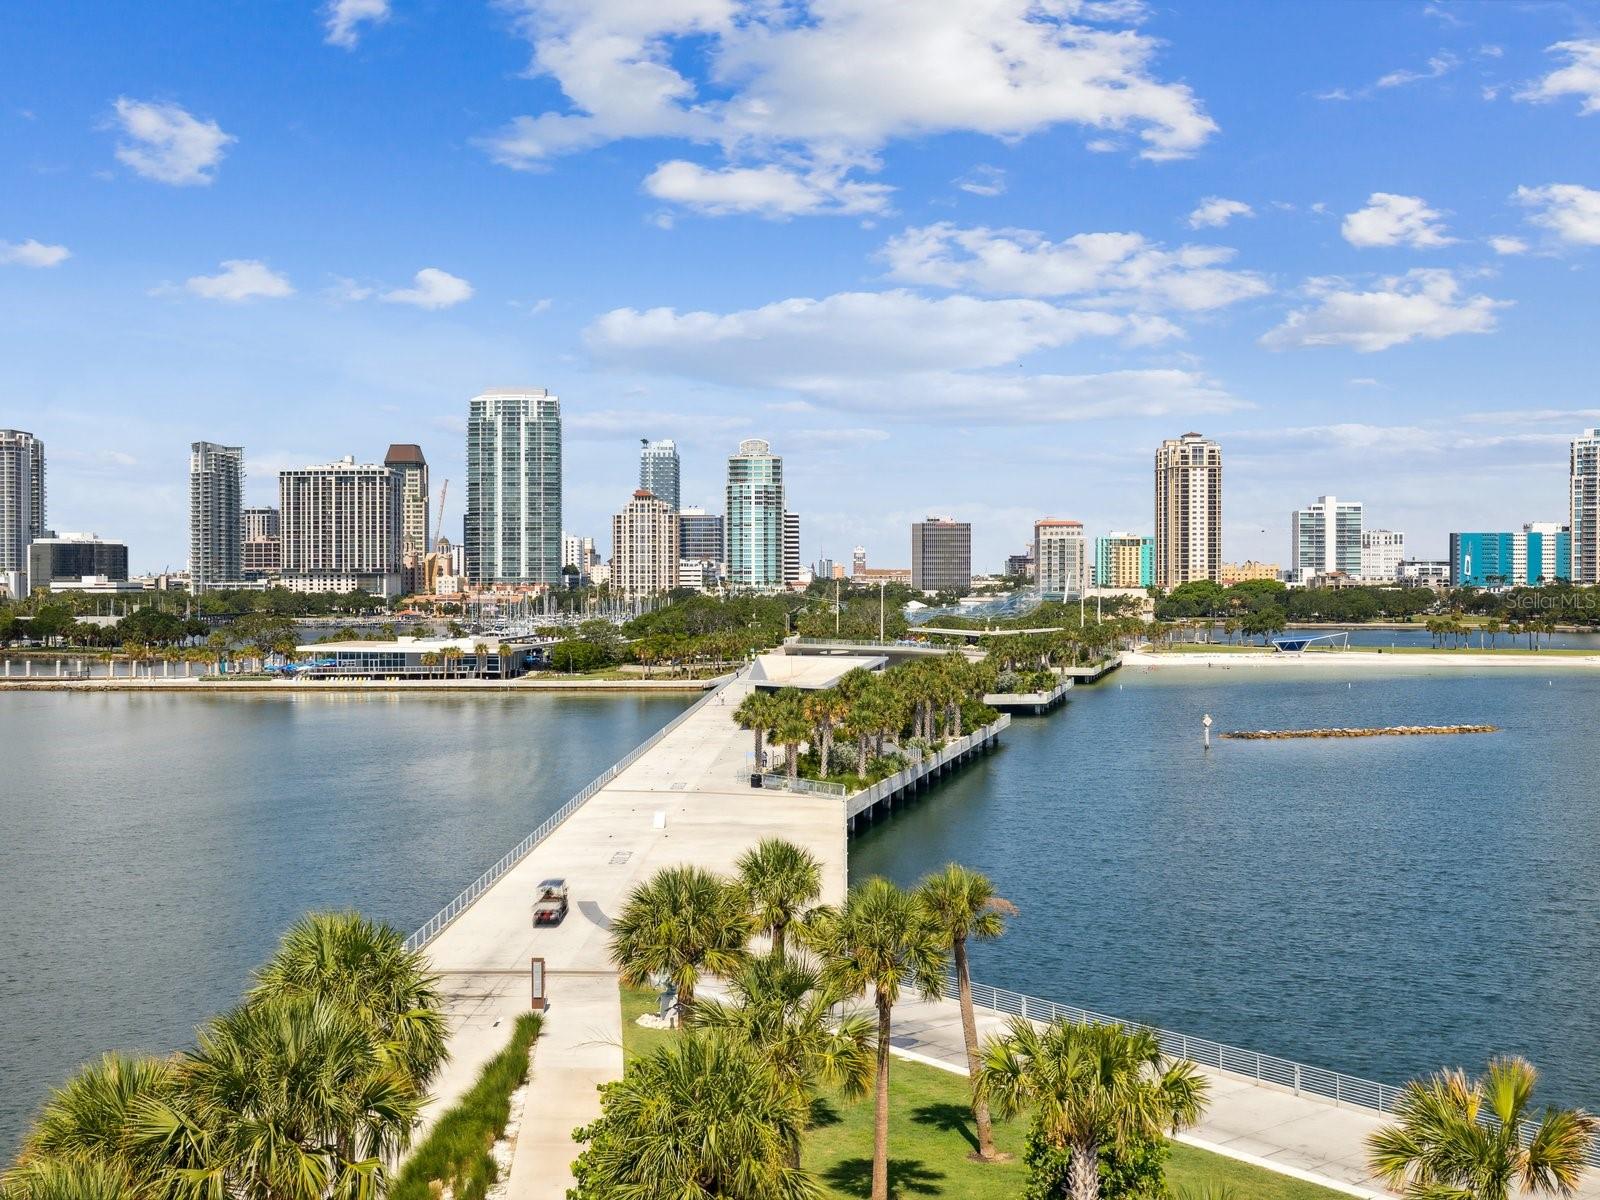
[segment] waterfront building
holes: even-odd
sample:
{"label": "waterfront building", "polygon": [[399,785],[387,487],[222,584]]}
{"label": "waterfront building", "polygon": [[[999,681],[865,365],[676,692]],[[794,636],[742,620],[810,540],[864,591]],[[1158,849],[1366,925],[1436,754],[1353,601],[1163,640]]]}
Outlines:
{"label": "waterfront building", "polygon": [[1422,586],[1441,588],[1449,584],[1451,577],[1451,563],[1447,560],[1402,560],[1397,568],[1396,581],[1406,586]]}
{"label": "waterfront building", "polygon": [[85,579],[97,579],[112,583],[128,581],[128,550],[124,542],[99,538],[95,533],[64,533],[35,539],[28,549],[28,576],[30,589],[65,583],[77,583]]}
{"label": "waterfront building", "polygon": [[408,594],[423,590],[424,560],[431,548],[429,541],[429,475],[428,466],[420,446],[413,444],[390,444],[383,463],[399,476],[401,495],[401,522],[402,530],[401,569],[403,590]]}
{"label": "waterfront building", "polygon": [[1360,577],[1369,582],[1390,582],[1397,578],[1400,563],[1405,557],[1405,534],[1400,531],[1363,529]]}
{"label": "waterfront building", "polygon": [[467,433],[467,500],[464,526],[466,575],[474,586],[513,585],[559,586],[561,570],[562,494],[562,435],[559,399],[545,389],[490,389],[470,400]]}
{"label": "waterfront building", "polygon": [[[728,459],[726,482],[725,554],[730,588],[735,591],[776,590],[785,584],[785,521],[783,462],[763,439],[742,440],[737,453]],[[794,561],[798,573],[798,546]]]}
{"label": "waterfront building", "polygon": [[43,442],[29,432],[0,428],[0,593],[23,599],[29,592],[29,544],[45,534],[45,452]]}
{"label": "waterfront building", "polygon": [[673,590],[678,584],[679,549],[677,516],[664,500],[653,495],[648,489],[640,488],[634,492],[630,501],[613,519],[611,583],[613,590],[628,598],[655,596]]}
{"label": "waterfront building", "polygon": [[1008,577],[1032,580],[1035,576],[1035,564],[1033,554],[1033,549],[1030,545],[1023,553],[1010,555],[1007,559],[1005,573]]}
{"label": "waterfront building", "polygon": [[867,554],[864,546],[858,545],[852,549],[851,576],[859,575],[867,569]]}
{"label": "waterfront building", "polygon": [[200,594],[224,584],[239,581],[242,576],[242,496],[245,471],[242,447],[199,441],[191,444],[190,471],[190,543],[189,566],[192,592]]}
{"label": "waterfront building", "polygon": [[1201,579],[1219,581],[1222,558],[1222,454],[1219,444],[1193,432],[1163,442],[1155,455],[1155,585],[1168,591],[1183,583]]}
{"label": "waterfront building", "polygon": [[1148,588],[1154,585],[1155,540],[1153,536],[1119,532],[1115,532],[1095,538],[1094,585],[1101,588]]}
{"label": "waterfront building", "polygon": [[1450,534],[1450,581],[1452,585],[1491,588],[1540,585],[1569,580],[1572,575],[1572,538],[1567,528],[1555,522],[1532,522],[1516,532],[1454,532]]}
{"label": "waterfront building", "polygon": [[783,558],[782,571],[784,586],[793,586],[802,582],[800,520],[799,515],[785,510],[783,518],[782,554]]}
{"label": "waterfront building", "polygon": [[1219,582],[1225,587],[1248,581],[1271,580],[1276,581],[1281,579],[1282,574],[1279,564],[1250,560],[1240,563],[1224,563],[1221,568]]}
{"label": "waterfront building", "polygon": [[[315,678],[346,679],[509,679],[523,676],[539,661],[552,639],[503,639],[483,635],[455,639],[402,636],[394,640],[355,640],[313,643],[295,647],[301,662],[296,672]],[[479,647],[485,651],[480,662]]]}
{"label": "waterfront building", "polygon": [[930,516],[924,521],[911,526],[911,559],[912,587],[927,592],[954,590],[964,592],[971,586],[971,526],[969,522],[959,522],[950,516]]}
{"label": "waterfront building", "polygon": [[300,592],[344,592],[358,589],[387,598],[402,594],[403,501],[400,474],[383,464],[359,464],[350,455],[334,463],[280,472],[281,586]]}
{"label": "waterfront building", "polygon": [[639,487],[650,492],[667,505],[670,511],[678,512],[680,508],[680,460],[675,441],[670,438],[656,441],[641,439],[639,475]]}
{"label": "waterfront building", "polygon": [[1573,582],[1586,585],[1600,584],[1600,427],[1585,431],[1571,442],[1569,470],[1569,527],[1571,538],[1571,578]]}
{"label": "waterfront building", "polygon": [[1035,521],[1033,553],[1036,573],[1036,584],[1041,598],[1058,600],[1082,596],[1087,588],[1089,577],[1086,542],[1082,523],[1075,520],[1046,519]]}
{"label": "waterfront building", "polygon": [[1362,565],[1363,504],[1358,501],[1342,501],[1333,496],[1323,496],[1291,515],[1291,571],[1297,580],[1314,575],[1327,575],[1337,571],[1350,576],[1359,576]]}

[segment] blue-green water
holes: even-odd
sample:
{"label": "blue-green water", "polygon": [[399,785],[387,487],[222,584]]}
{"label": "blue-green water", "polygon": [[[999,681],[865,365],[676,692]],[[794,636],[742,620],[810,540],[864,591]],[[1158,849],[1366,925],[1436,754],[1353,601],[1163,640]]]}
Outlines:
{"label": "blue-green water", "polygon": [[[906,883],[950,859],[985,871],[1022,910],[1007,936],[975,952],[974,975],[986,982],[1394,1083],[1445,1063],[1473,1066],[1497,1051],[1525,1054],[1541,1067],[1550,1096],[1600,1107],[1600,776],[1595,727],[1600,708],[1600,675],[1584,671],[1361,674],[1326,667],[1285,678],[1267,670],[1164,667],[1152,673],[1125,672],[1077,693],[1057,715],[1014,721],[1002,748],[852,843],[851,878],[883,873]],[[1504,732],[1478,736],[1217,743],[1203,752],[1200,719],[1209,711],[1219,729],[1490,722]]]}
{"label": "blue-green water", "polygon": [[0,1162],[4,1162],[44,1092],[81,1062],[113,1047],[164,1052],[188,1043],[195,1023],[233,1002],[285,927],[308,909],[356,907],[408,931],[418,926],[587,782],[677,714],[686,699],[632,696],[191,696],[0,694]]}

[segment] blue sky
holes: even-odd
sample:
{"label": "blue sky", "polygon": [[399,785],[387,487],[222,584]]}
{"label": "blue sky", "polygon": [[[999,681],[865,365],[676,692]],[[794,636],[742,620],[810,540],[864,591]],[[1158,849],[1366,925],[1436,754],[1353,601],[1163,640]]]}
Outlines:
{"label": "blue sky", "polygon": [[1413,556],[1443,557],[1447,532],[1564,517],[1566,439],[1599,421],[1596,267],[1600,253],[1600,8],[1564,3],[1138,3],[1133,0],[385,0],[80,3],[11,14],[0,65],[0,423],[44,437],[50,459],[50,525],[126,538],[137,568],[184,564],[187,444],[200,437],[247,447],[250,502],[274,500],[276,470],[416,440],[452,491],[447,531],[459,533],[465,401],[483,386],[545,385],[562,397],[567,429],[566,526],[601,538],[635,482],[638,437],[677,437],[684,460],[684,501],[720,508],[722,461],[741,437],[766,436],[783,456],[808,559],[865,544],[876,565],[908,562],[908,522],[933,511],[972,520],[978,566],[997,567],[1044,515],[1082,518],[1093,532],[1151,527],[1150,458],[1160,439],[1195,428],[1224,443],[1226,557],[1287,560],[1288,511],[1324,492],[1366,501],[1369,524],[1406,530]]}

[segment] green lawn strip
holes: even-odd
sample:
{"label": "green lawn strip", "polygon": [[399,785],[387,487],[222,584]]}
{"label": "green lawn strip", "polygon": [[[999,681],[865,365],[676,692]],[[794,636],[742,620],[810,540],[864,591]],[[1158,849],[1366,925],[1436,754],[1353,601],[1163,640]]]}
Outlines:
{"label": "green lawn strip", "polygon": [[[995,1123],[996,1147],[1014,1157],[1005,1163],[981,1164],[968,1158],[977,1147],[966,1077],[897,1056],[891,1065],[890,1162],[891,1195],[898,1200],[1015,1200],[1025,1191],[1027,1176],[1021,1157],[1026,1124],[1021,1120]],[[805,1141],[802,1164],[817,1177],[827,1196],[849,1200],[870,1195],[873,1107],[869,1098],[850,1102],[830,1093],[814,1105],[813,1126]],[[1167,1176],[1174,1189],[1214,1185],[1231,1187],[1238,1200],[1341,1200],[1341,1193],[1179,1143],[1172,1144]],[[624,1051],[630,1056],[648,1052],[675,1036],[673,1032],[644,1029],[633,1023],[639,1013],[657,1011],[656,993],[624,988],[622,994]]]}
{"label": "green lawn strip", "polygon": [[436,1179],[448,1185],[455,1200],[483,1200],[488,1187],[496,1180],[496,1168],[488,1150],[505,1129],[509,1116],[509,1095],[527,1079],[530,1050],[539,1033],[543,1014],[525,1013],[517,1019],[508,1046],[483,1066],[473,1087],[450,1109],[442,1115],[425,1140],[412,1151],[389,1191],[390,1200],[431,1200],[430,1183]]}

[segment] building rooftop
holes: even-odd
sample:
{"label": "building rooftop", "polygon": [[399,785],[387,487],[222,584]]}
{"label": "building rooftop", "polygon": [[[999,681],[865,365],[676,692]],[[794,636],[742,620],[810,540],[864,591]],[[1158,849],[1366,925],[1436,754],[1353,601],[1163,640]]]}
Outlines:
{"label": "building rooftop", "polygon": [[385,465],[405,464],[426,465],[426,461],[420,446],[413,444],[391,444],[384,457]]}

